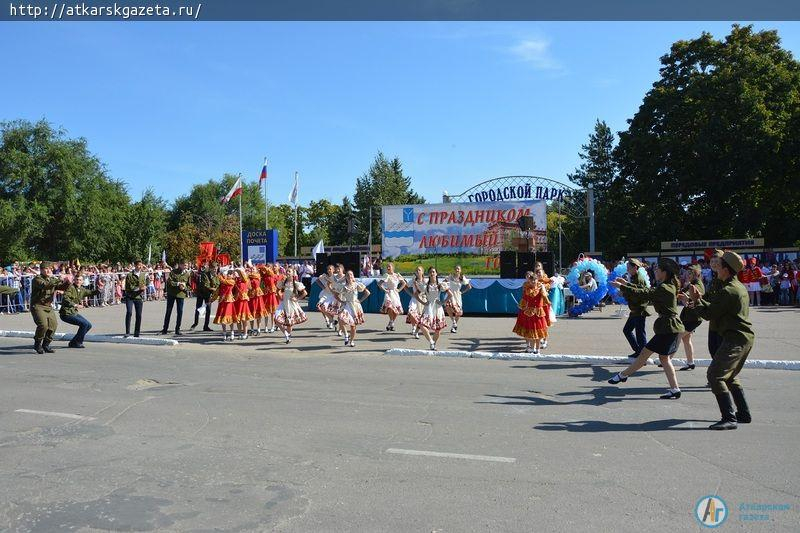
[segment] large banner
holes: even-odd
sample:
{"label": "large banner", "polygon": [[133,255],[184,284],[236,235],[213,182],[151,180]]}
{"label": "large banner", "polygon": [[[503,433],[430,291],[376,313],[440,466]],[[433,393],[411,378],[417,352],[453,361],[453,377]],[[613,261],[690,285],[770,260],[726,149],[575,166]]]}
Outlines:
{"label": "large banner", "polygon": [[383,258],[405,255],[432,254],[493,254],[510,247],[510,240],[521,235],[517,219],[522,216],[532,216],[534,221],[533,237],[537,249],[546,250],[546,201],[542,200],[533,201],[495,202],[476,204],[453,203],[387,206],[382,207],[382,226],[383,230],[382,253]]}

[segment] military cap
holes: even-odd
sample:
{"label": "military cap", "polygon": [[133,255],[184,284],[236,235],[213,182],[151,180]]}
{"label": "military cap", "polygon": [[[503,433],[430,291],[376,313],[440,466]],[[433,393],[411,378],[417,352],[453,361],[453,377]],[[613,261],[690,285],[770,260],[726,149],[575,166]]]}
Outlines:
{"label": "military cap", "polygon": [[628,263],[631,264],[637,268],[642,268],[643,266],[642,262],[637,259],[633,258],[627,260]]}
{"label": "military cap", "polygon": [[743,259],[739,255],[734,252],[730,251],[725,251],[722,257],[722,261],[733,270],[734,273],[739,273],[743,269],[745,264]]}

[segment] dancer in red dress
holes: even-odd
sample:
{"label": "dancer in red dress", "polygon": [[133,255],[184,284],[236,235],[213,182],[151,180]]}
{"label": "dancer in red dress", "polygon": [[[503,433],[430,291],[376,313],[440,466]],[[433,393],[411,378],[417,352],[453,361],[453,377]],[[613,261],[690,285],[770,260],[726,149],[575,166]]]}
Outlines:
{"label": "dancer in red dress", "polygon": [[278,277],[275,272],[274,266],[268,264],[260,267],[264,289],[262,298],[264,305],[265,314],[264,319],[265,332],[270,333],[275,332],[274,314],[278,307],[279,303],[277,284],[278,282]]}
{"label": "dancer in red dress", "polygon": [[263,291],[261,287],[262,278],[257,268],[249,264],[247,269],[250,287],[249,292],[249,310],[252,316],[250,320],[250,329],[249,333],[254,336],[258,336],[260,333],[262,319],[265,315],[263,296]]}
{"label": "dancer in red dress", "polygon": [[[235,282],[235,278],[229,269],[223,267],[222,272],[218,277],[219,281],[219,285],[210,301],[218,300],[217,311],[213,322],[222,326],[223,336],[224,341],[233,341],[233,325],[235,321],[235,313],[234,306],[235,300],[233,293]],[[230,325],[230,333],[226,330]]]}
{"label": "dancer in red dress", "polygon": [[[539,345],[539,349],[544,349],[547,347],[549,331],[549,327],[552,326],[554,320],[554,316],[551,311],[552,306],[548,296],[546,300],[546,303],[544,307],[548,329],[545,330],[545,337],[540,340]],[[534,266],[534,272],[535,276],[544,286],[545,294],[548,295],[551,288],[551,281],[545,272],[541,262],[537,261]]]}
{"label": "dancer in red dress", "polygon": [[234,316],[239,334],[239,339],[244,340],[248,338],[246,328],[247,322],[252,319],[249,307],[249,292],[250,288],[249,277],[245,269],[240,267],[236,269],[237,277],[235,283],[234,298],[235,296],[234,309]]}
{"label": "dancer in red dress", "polygon": [[526,280],[522,287],[522,297],[520,302],[518,316],[512,331],[526,340],[526,352],[538,354],[541,340],[546,338],[549,321],[547,314],[547,307],[550,303],[544,284],[538,279],[534,273],[529,271],[526,275]]}

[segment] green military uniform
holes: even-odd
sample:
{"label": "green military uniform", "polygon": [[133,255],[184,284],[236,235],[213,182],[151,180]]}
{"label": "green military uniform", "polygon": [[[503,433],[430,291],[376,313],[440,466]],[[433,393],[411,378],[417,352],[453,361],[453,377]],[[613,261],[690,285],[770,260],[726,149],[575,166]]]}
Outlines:
{"label": "green military uniform", "polygon": [[141,273],[137,274],[134,270],[127,274],[124,287],[126,299],[135,300],[143,300],[144,294],[144,289],[141,288],[147,286],[147,273]]}
{"label": "green military uniform", "polygon": [[[637,294],[632,293],[625,297],[628,303],[629,311],[629,316],[638,317],[646,317],[650,316],[648,309],[648,300]],[[646,289],[647,285],[645,281],[637,276],[629,281],[629,286]]]}
{"label": "green military uniform", "polygon": [[210,310],[211,298],[219,285],[219,279],[213,269],[207,266],[199,274],[197,286],[196,305],[193,324],[190,329],[194,329],[199,324],[199,309],[205,305],[206,309],[204,323],[204,330],[209,330],[211,314]]}
{"label": "green military uniform", "polygon": [[205,298],[210,298],[219,286],[220,283],[217,274],[211,270],[205,270],[201,273],[199,286],[200,292]]}
{"label": "green military uniform", "polygon": [[[191,275],[191,271],[187,269],[188,270],[174,270],[170,272],[167,284],[167,295],[176,298],[186,298],[188,295],[188,288],[190,284]],[[184,284],[184,288],[182,290],[179,286],[180,282]]]}
{"label": "green military uniform", "polygon": [[72,284],[63,293],[61,305],[59,312],[60,317],[69,316],[73,316],[79,313],[77,306],[82,302],[84,298],[95,296],[100,294],[100,291],[96,289],[92,290],[86,289],[82,287],[78,287]]}
{"label": "green military uniform", "polygon": [[[734,429],[737,421],[744,423],[750,422],[750,414],[738,376],[742,369],[753,346],[755,337],[752,324],[749,320],[749,296],[745,287],[735,276],[745,264],[738,255],[732,252],[725,252],[722,259],[734,271],[734,275],[726,280],[719,280],[717,286],[695,302],[695,309],[700,317],[709,320],[721,337],[721,343],[712,357],[712,362],[707,371],[707,377],[713,393],[717,398],[722,416],[721,422],[713,425],[711,429]],[[735,402],[737,410],[735,415],[731,401]]]}
{"label": "green military uniform", "polygon": [[[30,309],[34,321],[37,327],[34,336],[35,344],[34,348],[39,353],[46,352],[51,353],[52,351],[49,347],[58,325],[58,320],[52,304],[55,293],[64,283],[60,278],[52,276],[48,277],[41,274],[33,278],[31,285]],[[42,269],[45,268],[46,263],[42,263]]]}
{"label": "green military uniform", "polygon": [[677,290],[674,284],[668,282],[662,284],[655,288],[649,288],[643,285],[639,286],[624,285],[620,287],[626,299],[630,297],[639,301],[646,307],[648,302],[652,304],[658,316],[654,324],[654,334],[676,334],[684,331],[684,327],[678,315],[677,300]]}
{"label": "green military uniform", "polygon": [[2,285],[0,285],[0,295],[13,295],[19,292],[18,288]]}

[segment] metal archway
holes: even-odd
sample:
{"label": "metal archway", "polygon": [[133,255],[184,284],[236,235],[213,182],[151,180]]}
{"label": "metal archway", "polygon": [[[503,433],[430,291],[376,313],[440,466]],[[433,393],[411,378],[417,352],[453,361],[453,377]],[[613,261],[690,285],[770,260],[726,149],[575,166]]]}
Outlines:
{"label": "metal archway", "polygon": [[[581,189],[547,178],[536,176],[505,176],[486,180],[459,194],[453,195],[445,193],[442,200],[446,203],[458,203],[513,200],[546,200],[551,207],[557,208],[558,212],[572,218],[589,218],[589,245],[590,251],[595,252],[594,194],[591,185],[586,189]],[[559,267],[561,267],[561,237],[562,233],[559,221]]]}

